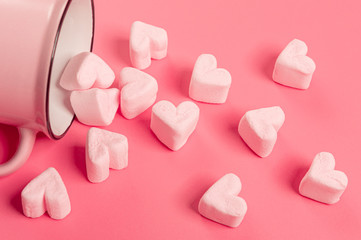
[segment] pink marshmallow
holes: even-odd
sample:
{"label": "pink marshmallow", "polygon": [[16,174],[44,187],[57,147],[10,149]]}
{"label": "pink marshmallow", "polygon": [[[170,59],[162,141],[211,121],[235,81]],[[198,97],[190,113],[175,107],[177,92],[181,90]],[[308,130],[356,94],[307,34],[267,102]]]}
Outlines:
{"label": "pink marshmallow", "polygon": [[147,24],[139,21],[135,21],[131,26],[130,37],[130,58],[133,66],[139,69],[144,69],[150,66],[151,62],[151,58],[156,59],[161,59],[167,56],[167,52],[168,40],[167,33],[164,29]]}
{"label": "pink marshmallow", "polygon": [[287,86],[300,89],[307,89],[309,86],[314,72],[316,68],[314,61],[306,55],[308,50],[307,45],[303,41],[296,39],[292,40],[280,54],[276,61],[273,74],[273,80],[278,83]]}
{"label": "pink marshmallow", "polygon": [[97,128],[94,127],[89,130],[87,135],[86,152],[86,163],[87,175],[90,182],[97,183],[101,182],[107,179],[109,175],[109,168],[118,170],[126,168],[128,165],[128,141],[126,137],[120,134]]}
{"label": "pink marshmallow", "polygon": [[285,120],[285,115],[283,111],[280,107],[276,106],[277,107],[272,107],[264,108],[253,110],[246,112],[240,121],[238,128],[238,132],[244,141],[255,153],[261,157],[267,157],[272,151],[277,139],[277,133],[283,124]]}
{"label": "pink marshmallow", "polygon": [[71,91],[74,90],[83,90],[91,88],[107,88],[111,86],[115,79],[115,75],[111,68],[98,56],[96,54],[89,52],[84,52],[77,55],[70,59],[64,70],[60,80],[60,84],[63,88]]}
{"label": "pink marshmallow", "polygon": [[209,103],[216,103],[220,104],[225,102],[227,98],[229,89],[231,85],[231,76],[229,72],[225,69],[217,68],[217,60],[213,55],[209,54],[201,54],[198,58],[195,64],[192,75],[189,90],[189,95],[193,100]]}
{"label": "pink marshmallow", "polygon": [[65,186],[63,182],[61,177],[55,168],[50,167],[28,183],[21,193],[22,204],[23,210],[24,215],[31,218],[36,218],[41,216],[47,211],[50,217],[54,219],[62,219],[66,217],[71,211],[71,207],[69,197]]}
{"label": "pink marshmallow", "polygon": [[224,176],[208,189],[205,194],[201,198],[198,206],[198,210],[201,215],[207,218],[224,225],[231,227],[238,227],[242,221],[247,211],[247,205],[244,199],[236,195],[240,193],[242,187],[240,179],[234,173],[229,173]]}
{"label": "pink marshmallow", "polygon": [[158,86],[157,82],[153,77],[146,73],[134,68],[126,67],[121,70],[120,76],[120,86],[121,88],[120,106],[122,114],[125,118],[130,119],[134,118],[140,114],[153,105],[156,99],[158,90]]}
{"label": "pink marshmallow", "polygon": [[87,125],[98,126],[106,126],[112,123],[116,113],[119,106],[119,90],[115,88],[107,89],[102,89],[92,88],[92,89],[80,91],[73,91],[70,96],[70,102],[78,120],[82,123]]}
{"label": "pink marshmallow", "polygon": [[186,142],[195,129],[199,118],[199,109],[197,105],[190,101],[185,101],[178,105],[176,108],[171,102],[163,100],[158,102],[153,106],[152,111],[150,127],[159,140],[169,148],[174,151],[179,150]]}
{"label": "pink marshmallow", "polygon": [[334,170],[335,166],[335,161],[334,157],[331,153],[325,152],[321,152],[316,155],[313,161],[309,170],[304,177],[301,182],[299,186],[299,193],[304,196],[310,198],[314,200],[328,204],[333,204],[339,201],[341,196],[347,187],[348,181],[346,174],[340,171]]}

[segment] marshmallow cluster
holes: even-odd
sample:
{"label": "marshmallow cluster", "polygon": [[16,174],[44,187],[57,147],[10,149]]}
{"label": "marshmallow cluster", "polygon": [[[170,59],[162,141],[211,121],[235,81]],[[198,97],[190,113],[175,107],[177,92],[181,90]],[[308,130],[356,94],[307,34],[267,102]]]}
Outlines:
{"label": "marshmallow cluster", "polygon": [[[95,126],[106,126],[111,124],[119,106],[122,115],[127,119],[134,119],[153,105],[151,111],[150,128],[158,140],[171,150],[178,151],[184,146],[196,128],[200,113],[199,107],[193,101],[183,101],[177,106],[166,100],[156,102],[158,90],[157,79],[143,71],[151,65],[151,59],[161,59],[167,56],[168,39],[167,32],[161,28],[137,21],[131,27],[129,43],[130,47],[130,57],[133,67],[125,67],[121,70],[118,87],[112,88],[115,78],[114,72],[99,56],[89,52],[80,53],[69,61],[61,77],[60,84],[63,88],[71,92],[70,101],[78,120],[84,124]],[[92,127],[88,132],[85,145],[87,178],[91,183],[101,183],[109,177],[110,169],[120,170],[128,167],[128,138],[122,134],[99,128]],[[21,194],[24,215],[33,218],[39,217],[47,211],[51,218],[62,219],[70,213],[71,208],[68,193],[60,175],[54,168],[49,168],[29,182]],[[206,218],[230,227],[238,227],[247,213],[247,202],[239,196],[242,186],[239,177],[230,172],[218,180],[203,194],[198,205],[198,212]],[[274,106],[246,111],[238,123],[238,134],[255,154],[263,158],[269,156],[273,150],[277,140],[279,131],[285,121],[285,114],[280,106]],[[347,186],[348,180],[345,173],[335,170],[335,159],[331,153],[322,152],[317,154],[299,186],[299,193],[308,198],[327,204],[333,204],[339,201]],[[216,57],[210,54],[201,54],[195,62],[189,88],[189,98],[202,103],[221,104],[226,102],[232,79],[231,75],[226,69],[218,68]],[[277,58],[272,76],[274,81],[283,85],[300,89],[307,89],[310,85],[313,73],[316,67],[312,59],[306,55],[308,50],[305,42],[295,39],[289,43]]]}
{"label": "marshmallow cluster", "polygon": [[95,126],[107,126],[113,121],[119,105],[119,90],[116,88],[110,88],[114,81],[115,75],[111,68],[98,56],[96,54],[89,52],[84,52],[75,56],[67,63],[60,80],[60,85],[66,90],[71,91],[70,100],[73,110],[78,120],[84,124]]}

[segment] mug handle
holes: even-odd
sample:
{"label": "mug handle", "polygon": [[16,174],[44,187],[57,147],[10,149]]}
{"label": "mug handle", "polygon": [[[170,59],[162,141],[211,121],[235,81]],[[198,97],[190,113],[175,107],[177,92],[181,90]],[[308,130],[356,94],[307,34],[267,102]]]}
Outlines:
{"label": "mug handle", "polygon": [[2,177],[10,174],[14,172],[22,166],[26,161],[30,155],[32,151],[34,145],[37,132],[37,131],[32,130],[27,128],[18,127],[19,135],[19,145],[15,153],[12,158],[11,158],[6,162],[2,164],[0,164],[0,177]]}

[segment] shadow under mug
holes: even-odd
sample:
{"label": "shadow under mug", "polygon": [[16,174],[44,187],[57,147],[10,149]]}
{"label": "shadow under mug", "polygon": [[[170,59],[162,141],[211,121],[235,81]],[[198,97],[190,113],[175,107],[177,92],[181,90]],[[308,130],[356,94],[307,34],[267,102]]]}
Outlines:
{"label": "shadow under mug", "polygon": [[51,139],[59,139],[64,136],[73,121],[74,117],[69,98],[70,93],[60,87],[59,80],[63,70],[70,58],[81,52],[92,50],[94,31],[94,5],[93,0],[13,0],[9,1],[0,1],[0,29],[1,33],[0,42],[0,123],[16,126],[19,131],[19,146],[12,158],[0,165],[0,176],[5,176],[15,171],[25,163],[32,151],[37,133],[41,131]]}

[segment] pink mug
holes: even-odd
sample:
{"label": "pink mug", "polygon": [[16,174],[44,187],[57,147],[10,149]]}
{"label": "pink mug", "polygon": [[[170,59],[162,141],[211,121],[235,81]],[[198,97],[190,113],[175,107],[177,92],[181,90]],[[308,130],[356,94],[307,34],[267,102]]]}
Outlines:
{"label": "pink mug", "polygon": [[0,176],[8,175],[22,166],[28,158],[32,150],[37,132],[42,132],[52,139],[60,139],[65,134],[72,123],[74,117],[69,98],[69,93],[59,86],[59,79],[66,64],[70,58],[81,52],[92,50],[94,31],[94,5],[92,0],[9,0],[0,2],[0,28],[1,32],[0,43],[0,123],[16,126],[19,131],[19,145],[13,157],[6,162],[0,165]]}

